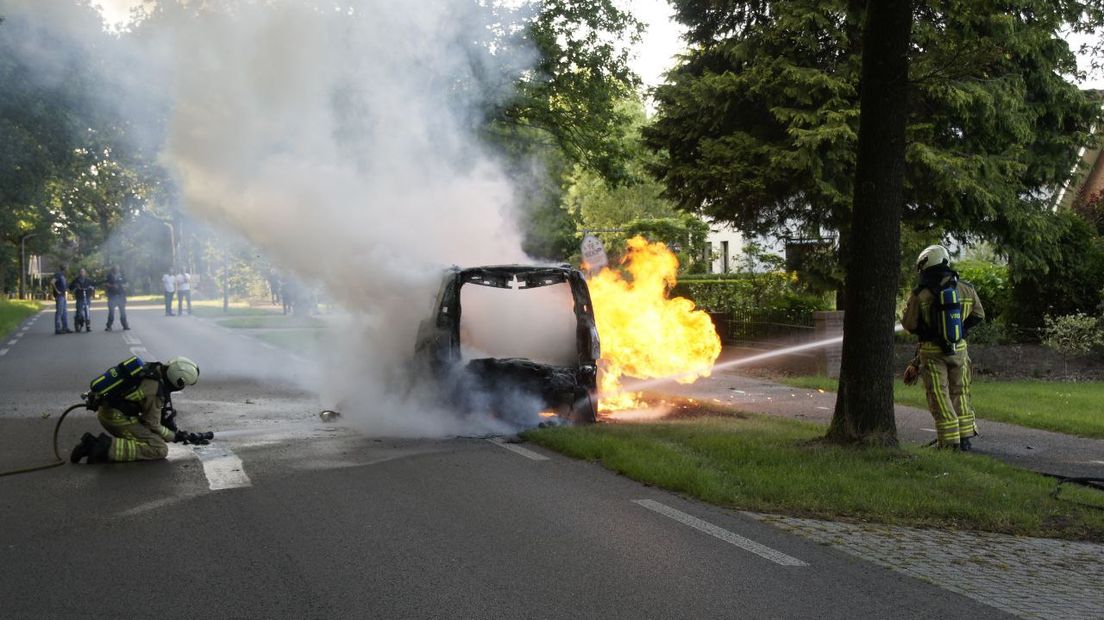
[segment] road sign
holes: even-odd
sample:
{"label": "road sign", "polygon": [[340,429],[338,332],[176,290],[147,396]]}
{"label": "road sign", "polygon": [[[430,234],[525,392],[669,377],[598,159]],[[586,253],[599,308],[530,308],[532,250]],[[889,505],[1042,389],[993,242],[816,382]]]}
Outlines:
{"label": "road sign", "polygon": [[581,246],[581,250],[582,258],[587,268],[591,271],[596,271],[608,265],[608,259],[602,241],[593,235],[588,235],[584,237]]}

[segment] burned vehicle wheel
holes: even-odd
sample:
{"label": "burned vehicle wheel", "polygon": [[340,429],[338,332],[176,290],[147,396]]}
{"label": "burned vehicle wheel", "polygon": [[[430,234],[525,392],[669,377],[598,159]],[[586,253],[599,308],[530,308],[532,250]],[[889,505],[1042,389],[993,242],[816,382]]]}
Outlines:
{"label": "burned vehicle wheel", "polygon": [[588,424],[596,422],[597,416],[597,409],[596,398],[589,393],[576,401],[571,412],[570,421],[577,424]]}
{"label": "burned vehicle wheel", "polygon": [[[554,417],[575,423],[593,423],[596,418],[597,361],[600,357],[600,346],[588,287],[581,272],[568,266],[541,266],[508,265],[446,270],[436,297],[432,315],[420,324],[415,350],[415,364],[445,387],[445,398],[459,406],[487,410],[500,417],[535,426],[542,417]],[[471,358],[472,348],[461,342],[461,290],[468,285],[521,292],[564,284],[570,292],[570,308],[574,315],[565,359],[553,363],[520,356]]]}

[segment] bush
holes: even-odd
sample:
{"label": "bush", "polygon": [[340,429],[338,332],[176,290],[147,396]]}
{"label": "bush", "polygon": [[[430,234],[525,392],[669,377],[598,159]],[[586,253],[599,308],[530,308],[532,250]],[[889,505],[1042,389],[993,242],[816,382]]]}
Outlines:
{"label": "bush", "polygon": [[1054,216],[1052,238],[1040,251],[1031,256],[1027,256],[1018,251],[1010,253],[1009,273],[1012,286],[1012,302],[1007,309],[1008,323],[1026,328],[1042,327],[1045,316],[1062,316],[1085,312],[1094,312],[1101,301],[1102,288],[1104,284],[1104,242],[1087,223],[1075,214],[1068,212],[1060,212]]}
{"label": "bush", "polygon": [[1045,316],[1042,341],[1044,345],[1053,349],[1065,355],[1076,356],[1082,356],[1090,353],[1098,347],[1104,347],[1104,326],[1100,319],[1083,313],[1055,317]]}
{"label": "bush", "polygon": [[672,296],[680,296],[693,300],[698,306],[711,312],[731,314],[734,318],[752,320],[767,316],[770,322],[807,324],[812,311],[831,309],[827,295],[819,295],[802,291],[794,274],[783,272],[772,272],[759,274],[728,274],[724,276],[681,278],[671,292]]}
{"label": "bush", "polygon": [[1007,344],[1016,340],[1006,327],[1002,322],[997,323],[986,321],[970,330],[968,339],[971,344],[988,345],[994,345]]}
{"label": "bush", "polygon": [[973,285],[977,292],[985,311],[987,323],[992,323],[1004,315],[1011,302],[1011,288],[1007,266],[979,260],[963,260],[954,265],[955,270],[960,274],[961,278]]}

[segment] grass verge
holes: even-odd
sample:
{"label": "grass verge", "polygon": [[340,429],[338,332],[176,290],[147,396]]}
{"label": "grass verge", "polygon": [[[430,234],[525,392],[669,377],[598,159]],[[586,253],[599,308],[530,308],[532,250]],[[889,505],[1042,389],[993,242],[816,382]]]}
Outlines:
{"label": "grass verge", "polygon": [[1084,488],[1064,488],[1060,500],[1050,497],[1055,481],[983,456],[923,449],[857,449],[828,445],[815,440],[823,434],[823,426],[762,415],[711,417],[646,424],[607,424],[539,429],[525,433],[526,439],[573,457],[595,461],[630,478],[730,508],[832,519],[868,520],[883,523],[998,532],[1025,535],[1104,541],[1104,510],[1080,506],[1076,501],[1104,508],[1104,493]]}
{"label": "grass verge", "polygon": [[241,316],[218,320],[219,325],[230,328],[251,329],[282,328],[323,328],[327,326],[326,322],[318,318],[279,314],[273,315],[266,315]]}
{"label": "grass verge", "polygon": [[42,307],[39,302],[31,300],[14,300],[0,299],[0,337],[6,338],[9,335],[27,318],[39,311]]}
{"label": "grass verge", "polygon": [[[1093,438],[1104,438],[1104,416],[1101,405],[1104,401],[1104,382],[1091,382],[1077,383],[1022,380],[1018,381],[974,381],[971,385],[972,404],[978,417],[1028,427]],[[906,386],[899,380],[895,380],[894,393],[896,403],[927,409],[927,404],[923,385]],[[778,379],[783,383],[794,387],[835,391],[838,386],[837,380],[822,376],[797,376]]]}
{"label": "grass verge", "polygon": [[194,315],[206,318],[239,317],[266,317],[273,316],[280,311],[278,306],[253,306],[246,302],[240,301],[232,301],[224,312],[222,299],[193,300],[192,310]]}
{"label": "grass verge", "polygon": [[286,332],[273,332],[254,334],[253,337],[276,346],[295,352],[308,352],[319,348],[323,330],[290,330]]}

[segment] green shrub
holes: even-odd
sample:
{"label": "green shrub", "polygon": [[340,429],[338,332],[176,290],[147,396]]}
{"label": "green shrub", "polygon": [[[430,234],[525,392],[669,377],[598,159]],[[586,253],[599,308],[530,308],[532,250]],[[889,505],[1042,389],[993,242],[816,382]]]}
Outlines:
{"label": "green shrub", "polygon": [[[971,344],[992,345],[1007,344],[1016,340],[1003,322],[996,322],[986,321],[970,330],[968,339]],[[986,308],[988,312],[988,306]]]}
{"label": "green shrub", "polygon": [[737,317],[750,319],[769,316],[772,322],[807,323],[811,312],[830,309],[831,305],[827,296],[805,292],[799,287],[795,274],[783,272],[772,272],[756,274],[729,274],[707,278],[681,278],[671,292],[672,296],[678,296],[690,299],[698,306],[711,312],[727,313]]}
{"label": "green shrub", "polygon": [[961,261],[955,264],[954,268],[962,278],[974,286],[985,310],[987,322],[993,323],[1003,316],[1011,302],[1011,288],[1007,266],[974,259]]}
{"label": "green shrub", "polygon": [[1044,345],[1066,355],[1075,356],[1087,355],[1099,347],[1104,347],[1104,326],[1099,318],[1082,313],[1055,317],[1045,316],[1042,341]]}
{"label": "green shrub", "polygon": [[1061,316],[1094,311],[1102,301],[1101,297],[1104,284],[1104,242],[1086,222],[1073,213],[1061,211],[1054,216],[1046,235],[1052,238],[1037,251],[1029,255],[1018,250],[1010,253],[1009,273],[1012,286],[1012,302],[1007,309],[1007,320],[1011,324],[1026,328],[1043,327],[1045,316]]}

